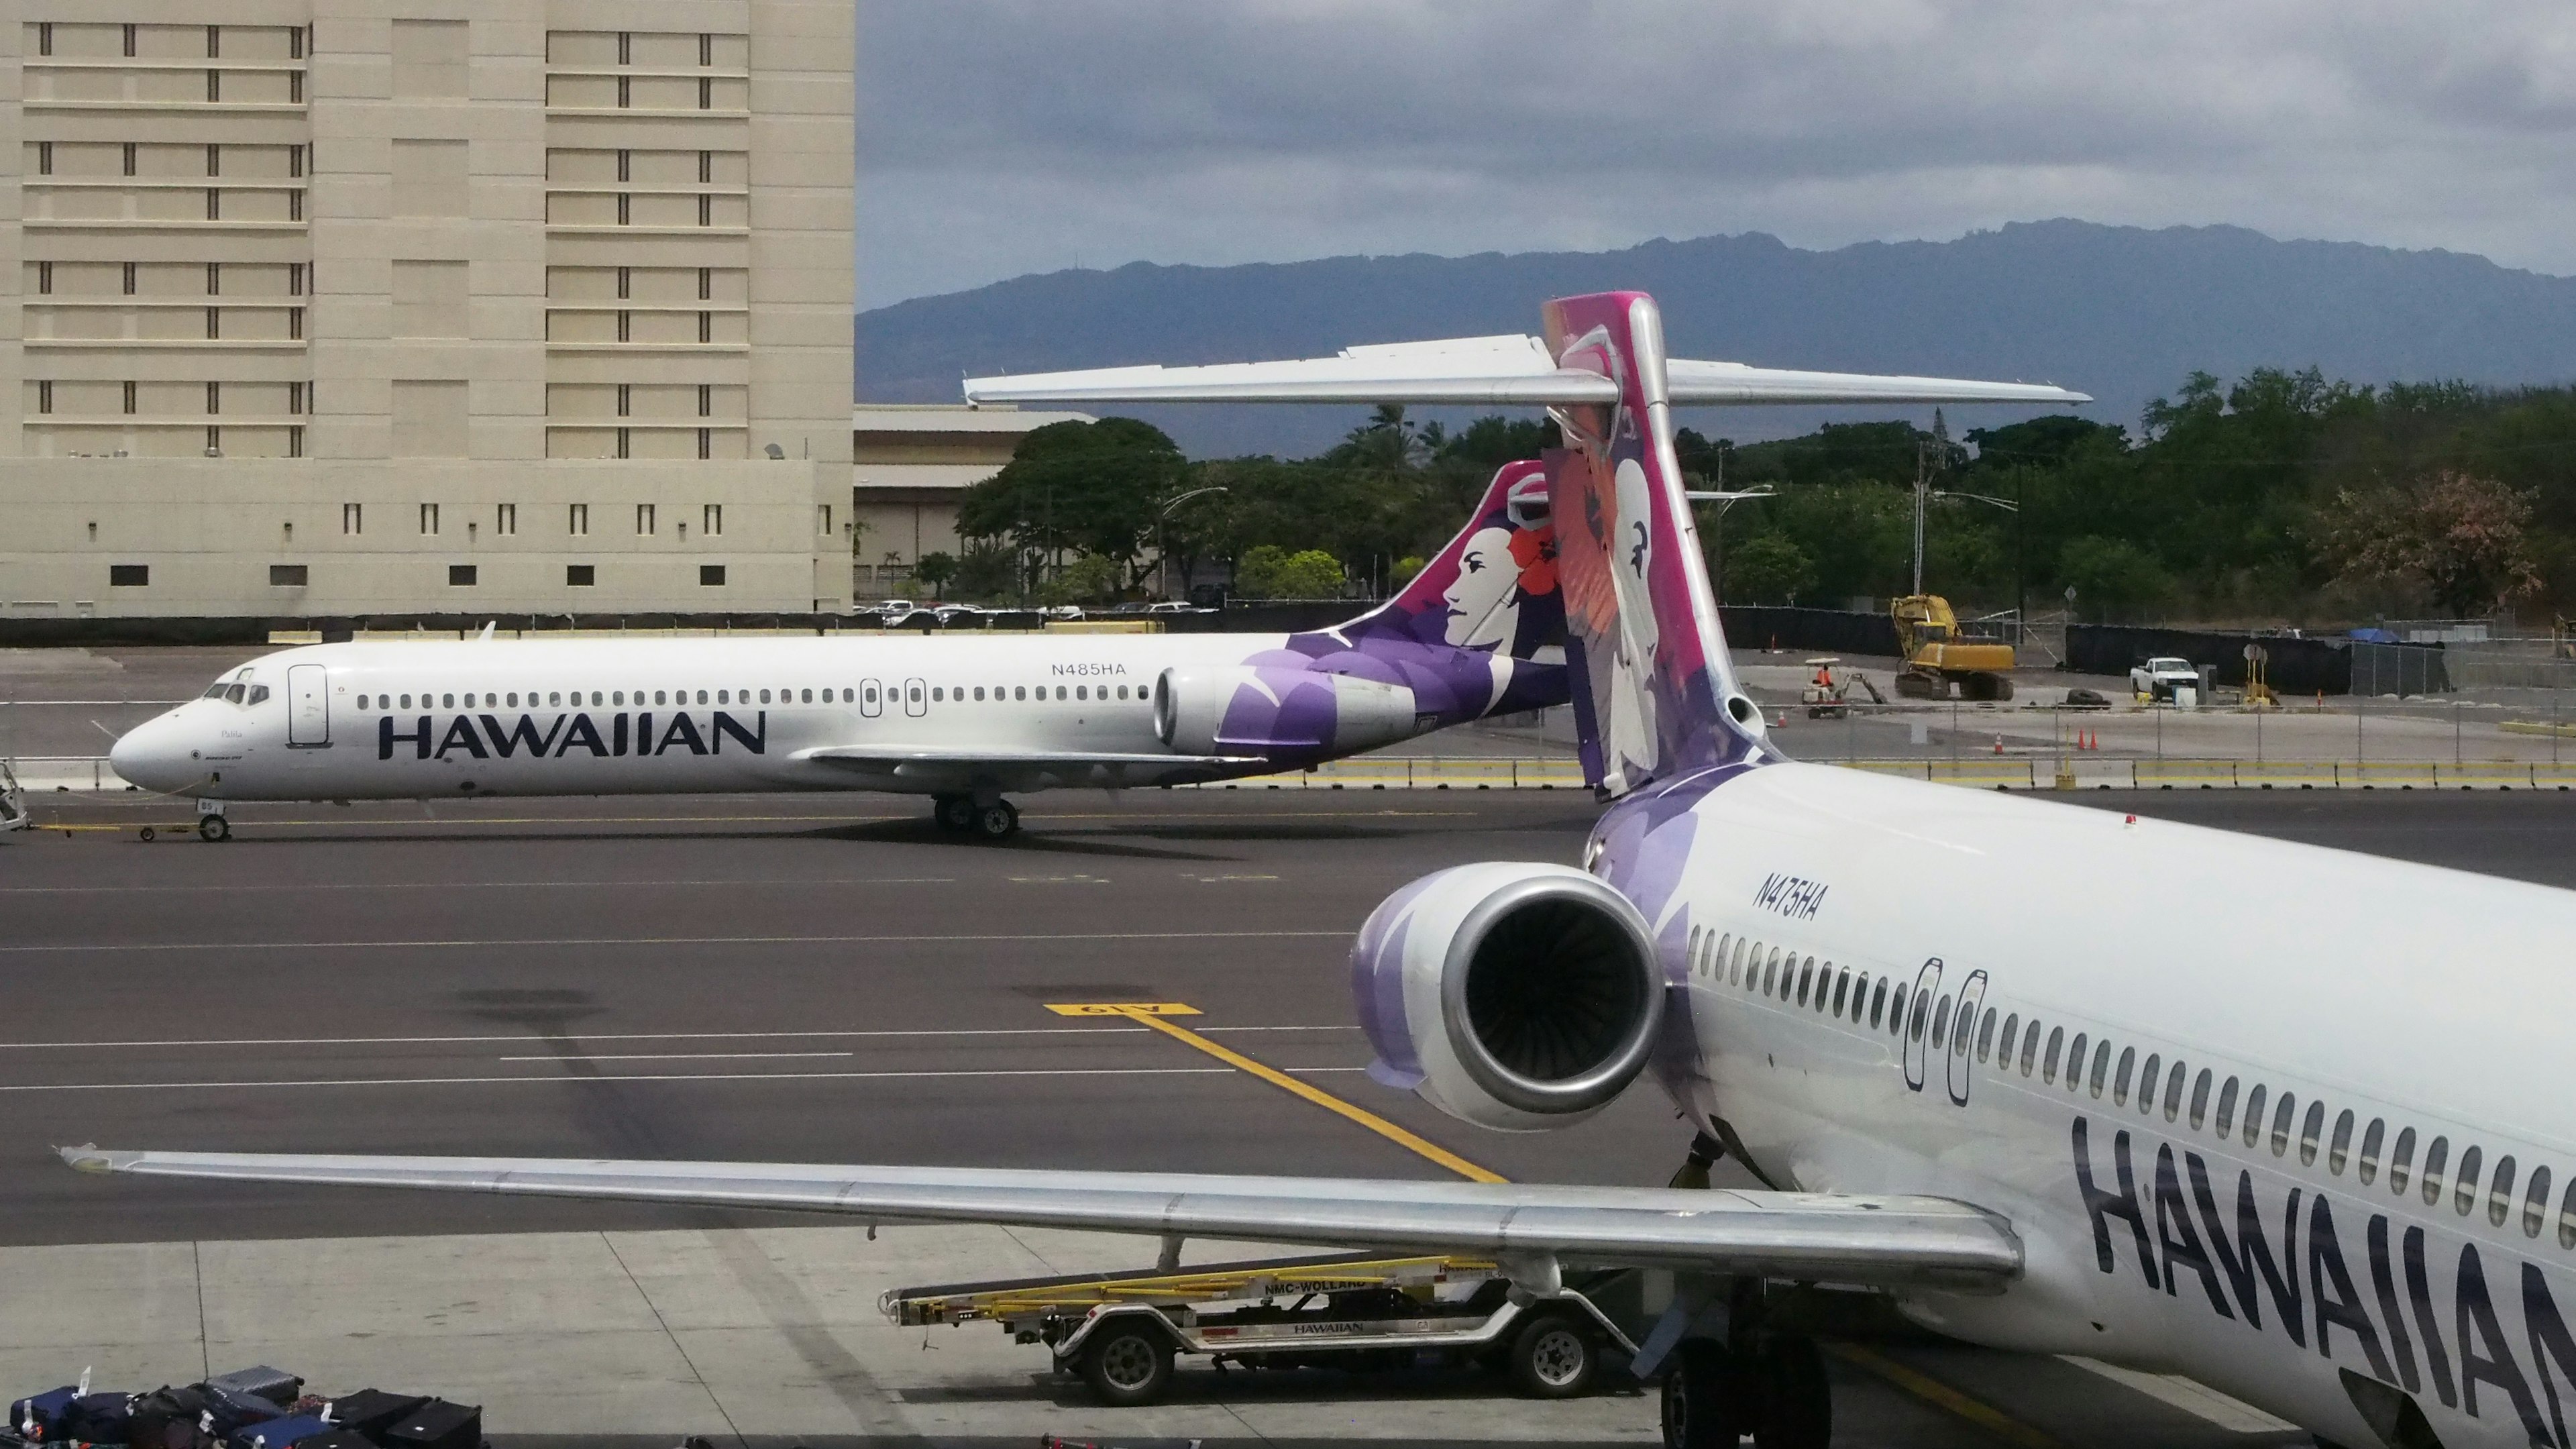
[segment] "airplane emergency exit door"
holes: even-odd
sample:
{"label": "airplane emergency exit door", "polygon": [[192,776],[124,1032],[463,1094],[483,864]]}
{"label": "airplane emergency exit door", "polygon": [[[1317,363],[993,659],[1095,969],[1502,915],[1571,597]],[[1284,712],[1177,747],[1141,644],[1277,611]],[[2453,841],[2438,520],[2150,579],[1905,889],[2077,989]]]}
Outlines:
{"label": "airplane emergency exit door", "polygon": [[330,746],[327,669],[319,664],[294,665],[287,670],[288,744],[290,748],[321,748]]}

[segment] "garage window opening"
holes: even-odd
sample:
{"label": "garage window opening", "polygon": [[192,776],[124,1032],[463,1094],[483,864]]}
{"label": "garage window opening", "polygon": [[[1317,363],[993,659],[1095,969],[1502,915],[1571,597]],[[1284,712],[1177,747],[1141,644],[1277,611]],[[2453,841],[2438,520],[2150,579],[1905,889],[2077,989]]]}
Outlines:
{"label": "garage window opening", "polygon": [[109,583],[111,587],[147,587],[150,581],[149,565],[138,564],[112,564],[109,568]]}

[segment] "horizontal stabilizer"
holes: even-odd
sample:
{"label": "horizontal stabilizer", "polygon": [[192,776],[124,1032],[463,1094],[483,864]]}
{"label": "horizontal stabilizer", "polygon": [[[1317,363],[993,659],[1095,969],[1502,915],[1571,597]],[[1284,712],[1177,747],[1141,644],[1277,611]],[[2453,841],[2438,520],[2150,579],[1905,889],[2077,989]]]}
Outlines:
{"label": "horizontal stabilizer", "polygon": [[[1539,337],[1501,336],[1350,348],[1331,358],[1187,367],[1142,366],[968,379],[963,388],[968,403],[1198,402],[1379,403],[1548,406],[1616,403],[1619,383],[1592,370],[1560,367]],[[1766,369],[1736,363],[1674,360],[1667,365],[1669,401],[1680,406],[1833,403],[1990,403],[2069,404],[2091,401],[2087,395],[2048,385]]]}
{"label": "horizontal stabilizer", "polygon": [[1571,1265],[1688,1267],[1778,1277],[1994,1292],[2022,1270],[2021,1242],[2002,1219],[1970,1205],[1941,1198],[1144,1173],[738,1163],[134,1152],[63,1148],[65,1162],[86,1171],[200,1179],[357,1185],[831,1212],[873,1223],[976,1223],[1501,1256],[1553,1256]]}

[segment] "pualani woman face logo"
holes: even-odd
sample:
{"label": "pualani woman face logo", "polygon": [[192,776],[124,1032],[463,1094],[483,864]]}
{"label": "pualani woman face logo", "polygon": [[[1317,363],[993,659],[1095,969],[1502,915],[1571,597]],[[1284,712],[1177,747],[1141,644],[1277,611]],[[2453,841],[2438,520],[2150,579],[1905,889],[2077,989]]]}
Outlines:
{"label": "pualani woman face logo", "polygon": [[1470,536],[1461,552],[1456,573],[1442,598],[1449,611],[1444,630],[1445,643],[1464,648],[1512,648],[1517,642],[1524,602],[1552,595],[1556,588],[1555,545],[1543,477],[1515,485],[1500,516]]}

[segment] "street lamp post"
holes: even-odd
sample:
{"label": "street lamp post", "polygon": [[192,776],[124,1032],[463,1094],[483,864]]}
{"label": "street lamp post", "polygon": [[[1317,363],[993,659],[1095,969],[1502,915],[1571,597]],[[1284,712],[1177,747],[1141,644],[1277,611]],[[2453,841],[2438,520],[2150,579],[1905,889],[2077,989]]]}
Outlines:
{"label": "street lamp post", "polygon": [[1171,597],[1168,567],[1167,524],[1170,514],[1181,503],[1202,495],[1230,491],[1223,485],[1209,485],[1180,494],[1167,501],[1158,512],[1157,530],[1158,573],[1166,600]]}

